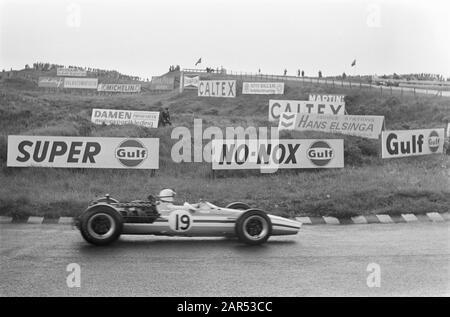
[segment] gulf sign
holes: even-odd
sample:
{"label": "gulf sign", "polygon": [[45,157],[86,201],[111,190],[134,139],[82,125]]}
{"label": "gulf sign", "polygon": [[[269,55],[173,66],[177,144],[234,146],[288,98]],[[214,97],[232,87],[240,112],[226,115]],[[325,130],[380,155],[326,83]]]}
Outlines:
{"label": "gulf sign", "polygon": [[77,77],[84,77],[87,75],[87,71],[85,70],[78,69],[74,68],[57,68],[57,76],[65,76],[72,77],[70,76]]}
{"label": "gulf sign", "polygon": [[345,99],[344,101],[345,96],[343,95],[334,95],[326,94],[328,95],[316,94],[309,94],[309,101],[313,101],[326,102],[340,103],[345,104]]}
{"label": "gulf sign", "polygon": [[174,77],[159,77],[153,76],[150,85],[150,90],[172,90],[174,89],[175,79]]}
{"label": "gulf sign", "polygon": [[111,92],[130,93],[137,93],[141,91],[141,85],[139,84],[112,84],[100,83],[99,85],[98,83],[97,91],[102,92]]}
{"label": "gulf sign", "polygon": [[207,97],[217,97],[232,98],[236,97],[236,80],[201,80],[199,83],[198,92],[198,96]]}
{"label": "gulf sign", "polygon": [[444,137],[444,128],[439,129],[408,130],[388,131],[382,131],[382,158],[393,158],[413,156],[443,153]]}
{"label": "gulf sign", "polygon": [[280,82],[244,82],[243,85],[242,90],[242,94],[284,94],[284,83]]}
{"label": "gulf sign", "polygon": [[184,75],[183,80],[183,87],[186,89],[198,89],[200,78],[197,74],[197,76],[192,76]]}
{"label": "gulf sign", "polygon": [[315,101],[293,100],[269,100],[269,115],[268,117],[269,121],[278,121],[280,117],[281,113],[286,112],[301,113],[320,114],[345,115],[345,104],[338,102],[327,102]]}
{"label": "gulf sign", "polygon": [[38,87],[45,88],[62,88],[63,86],[64,80],[63,78],[53,77],[39,77],[38,82]]}
{"label": "gulf sign", "polygon": [[155,138],[114,138],[80,137],[42,136],[9,135],[8,140],[7,167],[43,167],[66,168],[103,168],[122,169],[126,168],[141,169],[159,169],[159,139]]}
{"label": "gulf sign", "polygon": [[150,128],[157,128],[159,120],[159,111],[137,111],[127,110],[105,109],[92,109],[91,121],[92,123],[102,125],[102,124],[109,125],[124,125],[129,124],[142,126]]}
{"label": "gulf sign", "polygon": [[65,77],[64,80],[64,88],[77,89],[97,89],[98,83],[98,79],[96,78],[73,78]]}
{"label": "gulf sign", "polygon": [[344,144],[342,139],[328,139],[324,140],[304,139],[291,139],[287,140],[267,139],[263,140],[247,139],[229,139],[225,140],[212,140],[212,169],[217,170],[240,169],[285,169],[311,168],[344,168]]}
{"label": "gulf sign", "polygon": [[382,130],[384,118],[383,116],[370,116],[348,115],[326,115],[299,113],[283,113],[280,118],[278,130],[315,131],[329,133],[336,133],[357,136],[372,139],[378,139]]}

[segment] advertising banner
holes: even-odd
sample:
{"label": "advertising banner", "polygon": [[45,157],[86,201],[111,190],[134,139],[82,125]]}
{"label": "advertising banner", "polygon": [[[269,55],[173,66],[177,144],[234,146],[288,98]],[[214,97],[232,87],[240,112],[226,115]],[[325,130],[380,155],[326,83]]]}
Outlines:
{"label": "advertising banner", "polygon": [[71,78],[65,77],[64,80],[64,88],[79,89],[97,89],[98,83],[98,79],[96,78]]}
{"label": "advertising banner", "polygon": [[200,78],[199,76],[190,76],[184,75],[184,77],[183,84],[185,89],[198,89]]}
{"label": "advertising banner", "polygon": [[236,97],[236,80],[205,80],[199,82],[198,92],[198,96],[211,97],[219,97],[232,98]]}
{"label": "advertising banner", "polygon": [[309,101],[329,102],[340,103],[345,104],[345,99],[344,101],[345,95],[332,95],[326,94],[328,95],[314,94],[309,94]]}
{"label": "advertising banner", "polygon": [[285,140],[267,139],[263,140],[247,139],[237,139],[217,140],[212,141],[212,170],[253,169],[287,169],[310,168],[344,168],[344,144],[342,139],[319,140],[309,139],[293,139]]}
{"label": "advertising banner", "polygon": [[294,100],[269,100],[269,121],[278,121],[280,117],[281,113],[286,112],[301,113],[322,114],[345,115],[345,106],[343,103],[325,102],[314,101]]}
{"label": "advertising banner", "polygon": [[382,141],[381,145],[382,149],[382,158],[393,158],[422,155],[443,153],[444,137],[444,129],[403,130],[393,131],[382,131]]}
{"label": "advertising banner", "polygon": [[62,88],[63,86],[64,81],[63,78],[53,77],[39,77],[38,82],[38,87],[45,88]]}
{"label": "advertising banner", "polygon": [[130,124],[143,126],[151,128],[158,128],[159,114],[161,114],[157,111],[153,112],[147,111],[116,110],[110,109],[93,109],[92,111],[91,122],[96,124],[117,125],[121,125]]}
{"label": "advertising banner", "polygon": [[150,85],[150,90],[172,90],[174,89],[175,79],[174,77],[159,77],[153,76]]}
{"label": "advertising banner", "polygon": [[9,135],[8,140],[7,167],[43,167],[66,168],[102,168],[125,169],[158,169],[159,165],[159,138],[123,138],[75,137],[53,136],[37,136]]}
{"label": "advertising banner", "polygon": [[79,77],[84,77],[87,75],[87,71],[85,70],[78,69],[74,68],[57,68],[57,76]]}
{"label": "advertising banner", "polygon": [[279,124],[279,130],[313,131],[316,131],[330,133],[337,133],[362,137],[372,139],[378,139],[382,130],[384,118],[383,116],[370,116],[348,115],[324,115],[297,113],[282,113]]}
{"label": "advertising banner", "polygon": [[242,94],[284,94],[284,83],[280,82],[272,82],[274,83],[266,82],[243,82]]}
{"label": "advertising banner", "polygon": [[113,84],[99,83],[98,86],[97,90],[100,92],[112,92],[131,93],[137,93],[141,91],[141,84]]}

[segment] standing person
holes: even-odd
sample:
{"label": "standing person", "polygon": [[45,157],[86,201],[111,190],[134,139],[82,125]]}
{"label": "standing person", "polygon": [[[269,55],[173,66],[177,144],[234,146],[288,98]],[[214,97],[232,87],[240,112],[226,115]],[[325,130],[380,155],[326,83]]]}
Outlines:
{"label": "standing person", "polygon": [[298,74],[297,72],[298,75],[296,76],[300,77],[301,73],[300,69],[298,69]]}
{"label": "standing person", "polygon": [[305,74],[303,70],[302,69],[301,76],[304,77],[305,75]]}
{"label": "standing person", "polygon": [[160,116],[161,118],[161,122],[162,126],[171,125],[171,120],[169,110],[167,106],[161,113]]}
{"label": "standing person", "polygon": [[287,74],[287,69],[285,69],[284,72],[284,76],[288,75]]}

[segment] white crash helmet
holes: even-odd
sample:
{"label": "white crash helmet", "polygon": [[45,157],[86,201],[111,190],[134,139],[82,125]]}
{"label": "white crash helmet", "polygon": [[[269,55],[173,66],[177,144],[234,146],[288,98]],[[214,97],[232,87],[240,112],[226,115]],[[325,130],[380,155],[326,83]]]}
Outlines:
{"label": "white crash helmet", "polygon": [[172,203],[174,202],[174,198],[176,194],[176,193],[174,190],[170,189],[164,189],[160,191],[159,196],[159,197],[162,202],[168,202]]}

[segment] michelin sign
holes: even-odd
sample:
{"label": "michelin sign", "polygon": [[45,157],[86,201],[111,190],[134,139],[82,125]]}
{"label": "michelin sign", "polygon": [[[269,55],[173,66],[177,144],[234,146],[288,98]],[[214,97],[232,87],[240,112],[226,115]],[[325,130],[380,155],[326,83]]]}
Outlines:
{"label": "michelin sign", "polygon": [[8,140],[7,167],[40,167],[75,168],[104,168],[121,169],[125,168],[140,169],[159,169],[159,139],[155,138],[114,138],[80,137],[44,136],[33,136],[9,135]]}

